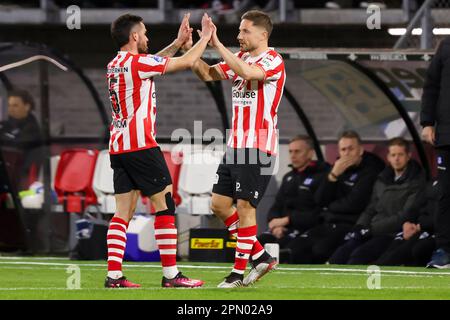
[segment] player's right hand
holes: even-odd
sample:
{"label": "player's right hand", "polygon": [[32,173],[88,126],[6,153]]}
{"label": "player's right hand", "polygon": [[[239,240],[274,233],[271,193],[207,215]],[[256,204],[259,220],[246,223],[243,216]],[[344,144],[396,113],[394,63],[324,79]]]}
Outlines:
{"label": "player's right hand", "polygon": [[422,136],[423,140],[433,145],[435,144],[435,128],[432,126],[427,126],[423,128],[422,132]]}

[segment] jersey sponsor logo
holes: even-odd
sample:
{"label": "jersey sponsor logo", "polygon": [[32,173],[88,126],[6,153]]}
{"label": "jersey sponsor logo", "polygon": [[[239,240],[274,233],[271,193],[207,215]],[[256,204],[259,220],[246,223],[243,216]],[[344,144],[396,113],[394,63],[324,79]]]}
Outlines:
{"label": "jersey sponsor logo", "polygon": [[127,128],[127,119],[114,119],[112,123],[114,127],[114,128],[118,129],[122,129]]}
{"label": "jersey sponsor logo", "polygon": [[163,58],[159,56],[154,55],[154,56],[151,57],[157,62],[160,63],[163,61]]}
{"label": "jersey sponsor logo", "polygon": [[223,244],[224,240],[219,238],[192,238],[191,241],[191,249],[223,249]]}
{"label": "jersey sponsor logo", "polygon": [[254,91],[243,91],[233,90],[232,95],[233,98],[241,98],[252,99],[256,98],[256,92]]}

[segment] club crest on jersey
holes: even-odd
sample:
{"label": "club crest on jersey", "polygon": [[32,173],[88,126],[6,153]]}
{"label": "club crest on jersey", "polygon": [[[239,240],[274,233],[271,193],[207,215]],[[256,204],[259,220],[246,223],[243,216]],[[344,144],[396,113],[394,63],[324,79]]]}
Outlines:
{"label": "club crest on jersey", "polygon": [[357,179],[358,175],[359,174],[354,173],[356,174],[351,175],[349,179],[349,180],[353,182]]}
{"label": "club crest on jersey", "polygon": [[233,81],[233,87],[238,89],[239,90],[243,89],[246,83],[246,81],[242,79],[237,79]]}
{"label": "club crest on jersey", "polygon": [[304,185],[308,186],[312,184],[313,180],[312,178],[308,178],[304,180]]}

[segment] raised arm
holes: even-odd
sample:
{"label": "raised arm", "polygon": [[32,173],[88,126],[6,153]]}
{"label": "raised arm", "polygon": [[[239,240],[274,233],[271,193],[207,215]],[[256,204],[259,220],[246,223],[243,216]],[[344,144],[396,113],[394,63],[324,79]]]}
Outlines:
{"label": "raised arm", "polygon": [[[223,80],[227,78],[220,69],[219,64],[211,66],[209,65],[201,59],[198,59],[191,68],[194,73],[198,76],[200,80],[205,81],[212,81]],[[192,37],[192,33],[190,31],[188,40],[184,43],[181,49],[186,52],[192,47],[193,42]],[[198,30],[201,39],[202,35]],[[192,31],[192,28],[189,28],[189,24],[188,28]]]}
{"label": "raised arm", "polygon": [[213,26],[211,20],[206,13],[205,13],[202,19],[202,35],[199,41],[189,50],[181,57],[171,58],[168,63],[167,67],[166,72],[173,72],[189,68],[192,68],[195,63],[201,56],[206,48],[207,44],[211,37]]}
{"label": "raised arm", "polygon": [[183,44],[187,42],[191,36],[192,32],[192,30],[189,25],[189,21],[190,13],[186,13],[188,14],[185,14],[180,25],[177,37],[172,43],[157,53],[156,55],[160,56],[164,56],[173,57],[183,45]]}
{"label": "raised arm", "polygon": [[214,25],[214,28],[211,39],[211,45],[217,50],[231,70],[238,75],[244,79],[249,81],[252,80],[265,80],[265,73],[262,68],[256,65],[250,65],[245,62],[235,55],[220,42],[217,35],[217,29]]}
{"label": "raised arm", "polygon": [[224,74],[221,70],[218,64],[211,66],[207,64],[207,63],[200,59],[198,59],[191,68],[194,73],[198,76],[200,80],[205,81],[215,81],[227,79],[226,78]]}

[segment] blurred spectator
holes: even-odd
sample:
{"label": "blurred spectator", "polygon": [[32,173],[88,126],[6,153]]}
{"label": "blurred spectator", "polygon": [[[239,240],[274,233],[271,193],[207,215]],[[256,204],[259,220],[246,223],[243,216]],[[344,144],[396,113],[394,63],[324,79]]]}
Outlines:
{"label": "blurred spectator", "polygon": [[381,256],[395,237],[402,229],[402,225],[408,213],[412,209],[417,193],[425,186],[425,178],[423,170],[417,162],[411,158],[410,147],[408,142],[402,138],[394,138],[389,141],[387,159],[389,165],[378,177],[375,183],[370,203],[361,215],[352,231],[345,236],[346,242],[334,252],[329,262],[333,264],[368,264],[373,262]]}
{"label": "blurred spectator", "polygon": [[331,255],[344,241],[344,236],[351,231],[355,223],[369,202],[374,182],[379,174],[384,168],[384,162],[374,154],[364,151],[359,135],[353,131],[345,131],[340,136],[338,140],[339,157],[325,179],[321,183],[315,195],[315,200],[320,206],[325,208],[321,214],[323,223],[309,230],[298,237],[290,244],[292,260],[293,263],[325,263]]}
{"label": "blurred spectator", "polygon": [[429,261],[436,244],[434,234],[434,220],[437,211],[438,195],[437,180],[432,180],[427,183],[424,191],[418,193],[415,203],[408,212],[402,227],[403,231],[392,241],[389,247],[375,263],[377,265],[385,265],[398,266],[402,265],[411,266],[424,266]]}
{"label": "blurred spectator", "polygon": [[[330,166],[326,163],[312,160],[315,154],[312,140],[308,136],[300,135],[293,138],[288,144],[292,170],[283,177],[282,183],[278,192],[274,203],[268,214],[269,231],[262,234],[258,237],[261,244],[270,243],[278,243],[283,251],[295,237],[318,224],[320,209],[313,198],[320,183],[326,176]],[[280,253],[280,260],[287,263],[289,259]]]}
{"label": "blurred spectator", "polygon": [[40,153],[40,147],[42,144],[42,135],[37,121],[32,111],[34,110],[34,101],[30,93],[24,90],[12,90],[8,95],[8,119],[0,123],[0,146],[7,146],[21,152],[23,156],[23,164],[21,177],[17,177],[19,180],[19,188],[28,188],[27,181],[32,166],[39,167],[41,158]]}

